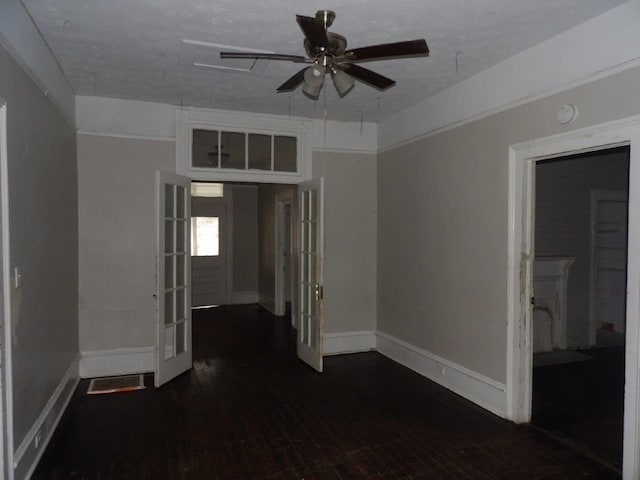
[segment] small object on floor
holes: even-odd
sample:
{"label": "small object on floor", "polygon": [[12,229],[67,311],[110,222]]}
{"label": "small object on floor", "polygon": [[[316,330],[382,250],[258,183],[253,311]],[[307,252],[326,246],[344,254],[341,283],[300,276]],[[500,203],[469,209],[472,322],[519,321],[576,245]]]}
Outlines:
{"label": "small object on floor", "polygon": [[87,394],[101,394],[123,392],[145,389],[143,375],[139,375],[133,375],[97,378],[91,380]]}
{"label": "small object on floor", "polygon": [[580,362],[593,359],[591,356],[572,350],[557,350],[557,351],[537,353],[534,353],[533,358],[533,367],[540,367],[560,364]]}

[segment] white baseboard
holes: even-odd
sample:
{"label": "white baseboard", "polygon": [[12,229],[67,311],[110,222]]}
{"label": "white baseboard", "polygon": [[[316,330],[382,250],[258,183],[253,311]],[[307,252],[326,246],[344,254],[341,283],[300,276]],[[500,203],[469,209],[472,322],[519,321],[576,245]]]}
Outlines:
{"label": "white baseboard", "polygon": [[256,291],[248,291],[244,292],[233,292],[232,294],[231,303],[234,305],[250,304],[254,304],[259,302],[259,293]]}
{"label": "white baseboard", "polygon": [[376,334],[372,331],[357,331],[353,332],[329,333],[323,335],[323,355],[334,355],[361,352],[368,351],[376,349]]}
{"label": "white baseboard", "polygon": [[506,419],[506,385],[431,353],[382,332],[378,331],[376,340],[378,352],[426,377],[478,405],[501,417]]}
{"label": "white baseboard", "polygon": [[81,356],[79,372],[81,378],[89,378],[155,372],[155,347],[142,347],[140,348],[127,348],[110,350],[90,351],[81,352]]}
{"label": "white baseboard", "polygon": [[13,466],[14,474],[12,478],[16,480],[29,479],[33,473],[63,414],[72,396],[79,381],[78,368],[80,356],[78,355],[71,363],[43,410],[34,423],[14,453]]}
{"label": "white baseboard", "polygon": [[275,299],[269,295],[261,294],[259,296],[259,303],[260,305],[271,313],[275,315],[276,315],[276,306]]}

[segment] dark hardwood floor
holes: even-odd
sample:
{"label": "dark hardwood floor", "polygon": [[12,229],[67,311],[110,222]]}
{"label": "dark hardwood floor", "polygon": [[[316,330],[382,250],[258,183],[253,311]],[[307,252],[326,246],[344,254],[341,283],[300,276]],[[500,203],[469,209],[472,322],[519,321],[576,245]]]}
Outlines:
{"label": "dark hardwood floor", "polygon": [[624,387],[624,346],[581,350],[583,354],[590,356],[590,360],[533,368],[533,379],[532,424],[540,429],[553,435],[559,440],[621,472],[622,466]]}
{"label": "dark hardwood floor", "polygon": [[136,479],[325,480],[368,479],[400,480],[419,479],[537,479],[616,479],[620,475],[532,428],[506,422],[375,352],[325,358],[325,373],[318,374],[296,359],[288,319],[276,318],[252,305],[194,311],[194,369],[157,390],[152,387],[150,375],[146,379],[149,388],[137,392],[86,396],[88,381],[81,382],[33,477],[37,479]]}

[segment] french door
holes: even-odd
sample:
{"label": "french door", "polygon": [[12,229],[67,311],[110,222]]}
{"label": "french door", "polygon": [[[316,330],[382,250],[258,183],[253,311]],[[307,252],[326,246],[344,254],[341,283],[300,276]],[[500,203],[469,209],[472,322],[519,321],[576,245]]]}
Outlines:
{"label": "french door", "polygon": [[157,226],[158,237],[157,241],[156,342],[156,358],[155,387],[160,386],[192,367],[192,340],[190,274],[190,182],[188,178],[164,172],[157,172],[156,180]]}
{"label": "french door", "polygon": [[299,213],[300,265],[298,315],[297,350],[298,357],[317,371],[322,372],[323,365],[322,358],[323,282],[323,179],[319,178],[299,184]]}

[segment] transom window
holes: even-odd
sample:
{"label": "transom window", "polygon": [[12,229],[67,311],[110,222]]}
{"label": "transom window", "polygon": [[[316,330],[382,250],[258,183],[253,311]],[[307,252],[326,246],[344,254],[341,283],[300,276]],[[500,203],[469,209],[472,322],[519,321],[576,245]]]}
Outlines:
{"label": "transom window", "polygon": [[197,168],[227,169],[236,170],[254,170],[284,172],[297,172],[297,138],[293,136],[275,135],[237,132],[217,130],[193,129],[192,133],[191,166]]}
{"label": "transom window", "polygon": [[180,110],[176,112],[176,172],[194,180],[214,182],[227,181],[281,183],[298,183],[309,179],[311,174],[311,150],[313,131],[311,121],[302,118],[234,112],[195,110]]}

